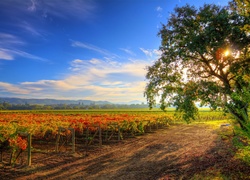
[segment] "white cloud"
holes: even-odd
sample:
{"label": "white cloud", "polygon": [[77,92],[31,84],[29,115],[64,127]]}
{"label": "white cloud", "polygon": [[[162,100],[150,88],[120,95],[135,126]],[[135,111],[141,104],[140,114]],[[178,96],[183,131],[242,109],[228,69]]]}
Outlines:
{"label": "white cloud", "polygon": [[101,64],[101,61],[97,59],[92,59],[91,58],[90,63],[96,65]]}
{"label": "white cloud", "polygon": [[48,88],[60,90],[64,91],[76,88],[76,87],[69,84],[61,80],[39,80],[41,81],[33,82],[23,82],[19,84],[23,85],[27,88],[32,89],[38,91],[40,91],[44,89],[44,88]]}
{"label": "white cloud", "polygon": [[42,33],[34,27],[29,23],[25,21],[24,21],[18,25],[28,33],[35,36],[42,36]]}
{"label": "white cloud", "polygon": [[161,55],[161,51],[159,50],[154,49],[150,49],[138,48],[148,57],[153,58],[157,58]]}
{"label": "white cloud", "polygon": [[121,101],[122,98],[123,101],[132,100],[138,99],[143,100],[143,92],[145,87],[145,83],[144,79],[146,72],[145,67],[150,64],[148,61],[138,60],[130,61],[123,63],[116,63],[98,59],[93,60],[99,63],[95,64],[92,64],[93,59],[89,60],[81,60],[77,59],[72,61],[71,65],[71,69],[77,68],[77,71],[74,71],[75,74],[71,75],[64,79],[64,81],[78,88],[78,90],[82,89],[91,92],[86,98],[97,100],[108,100],[114,102]]}
{"label": "white cloud", "polygon": [[88,75],[92,74],[94,76],[102,77],[106,76],[105,77],[109,74],[115,74],[113,73],[122,74],[127,74],[131,76],[137,76],[141,77],[145,75],[145,66],[150,64],[149,63],[148,61],[138,60],[131,60],[123,63],[115,61],[110,61],[98,59],[83,60],[77,59],[71,62],[71,67],[69,68],[73,71],[77,71],[84,74],[88,72]]}
{"label": "white cloud", "polygon": [[120,50],[121,50],[132,56],[133,56],[137,55],[132,51],[130,49],[124,48],[120,48]]}
{"label": "white cloud", "polygon": [[112,53],[105,49],[98,47],[94,45],[81,42],[77,41],[72,41],[71,46],[73,47],[77,47],[90,50],[94,51],[106,56],[111,57],[119,57],[119,56],[113,53]]}
{"label": "white cloud", "polygon": [[11,83],[0,82],[0,92],[8,92],[16,94],[28,94],[31,92],[27,90],[22,88],[21,86],[10,84]]}
{"label": "white cloud", "polygon": [[42,1],[44,2],[40,4],[40,8],[42,8],[44,12],[44,18],[45,16],[47,17],[51,15],[59,17],[64,18],[72,17],[80,19],[86,19],[92,17],[94,17],[93,16],[92,12],[95,11],[96,7],[94,1],[88,0],[74,0],[68,1],[55,0],[51,1]]}
{"label": "white cloud", "polygon": [[0,43],[0,47],[2,46],[3,48],[3,46],[7,47],[14,46],[23,45],[26,43],[19,38],[18,37],[11,34],[4,33],[0,33],[0,39],[1,39]]}
{"label": "white cloud", "polygon": [[7,52],[3,49],[0,48],[0,59],[5,60],[13,60],[14,59],[12,55]]}
{"label": "white cloud", "polygon": [[21,50],[17,50],[21,47],[18,46],[22,46],[27,44],[18,37],[11,34],[4,33],[0,33],[0,40],[1,38],[0,45],[0,59],[5,60],[13,60],[17,57],[24,57],[30,59],[46,62],[48,62],[48,60],[44,58],[37,56]]}
{"label": "white cloud", "polygon": [[162,12],[163,9],[159,6],[155,9],[157,10],[155,11]]}
{"label": "white cloud", "polygon": [[[0,3],[1,10],[8,15],[14,16],[13,15],[22,17],[27,15],[30,17],[34,16],[33,17],[34,19],[41,18],[50,18],[50,19],[54,17],[65,18],[65,19],[70,18],[75,18],[85,20],[94,17],[93,12],[94,12],[96,8],[96,4],[94,1],[90,0],[72,0],[68,1],[64,0],[33,0],[27,1],[29,0],[25,0],[17,1],[19,0],[11,1],[5,1],[1,0]],[[32,13],[32,16],[29,15]]]}
{"label": "white cloud", "polygon": [[28,10],[32,12],[36,11],[36,7],[37,3],[36,0],[31,0],[30,2],[31,4],[28,8]]}
{"label": "white cloud", "polygon": [[30,59],[46,62],[48,62],[48,60],[44,58],[33,55],[26,52],[14,49],[8,49],[0,48],[0,59],[10,60],[14,60],[16,56],[24,57]]}
{"label": "white cloud", "polygon": [[162,16],[162,10],[163,10],[159,5],[156,9],[157,13],[158,11],[158,16],[157,17],[161,18]]}
{"label": "white cloud", "polygon": [[150,64],[148,61],[140,60],[132,60],[122,63],[121,62],[99,59],[92,59],[86,60],[76,59],[71,61],[70,68],[71,72],[59,80],[42,80],[31,82],[22,82],[18,84],[12,84],[4,83],[0,84],[0,89],[7,91],[13,96],[17,96],[17,95],[28,98],[45,98],[68,99],[79,99],[102,100],[107,100],[112,102],[116,102],[136,100],[144,101],[143,92],[146,84],[145,77],[146,72],[145,67]]}
{"label": "white cloud", "polygon": [[123,84],[123,82],[121,81],[112,81],[114,82],[110,81],[103,81],[103,83],[102,81],[100,85],[105,86],[116,86],[116,87]]}
{"label": "white cloud", "polygon": [[[35,81],[28,81],[15,84],[10,84],[2,82],[0,85],[0,92],[6,92],[10,96],[17,96],[25,98],[44,98],[67,99],[79,99],[102,100],[107,100],[112,102],[116,102],[138,100],[144,101],[143,92],[146,84],[145,80],[146,70],[146,66],[150,65],[150,61],[137,59],[128,58],[127,61],[121,61],[119,57],[114,57],[114,54],[109,52],[106,50],[93,45],[86,44],[73,40],[71,46],[84,48],[98,52],[106,56],[101,59],[97,58],[87,59],[73,59],[69,64],[69,73],[66,74],[61,78],[57,80],[46,79]],[[29,58],[31,59],[44,61],[47,60],[19,50],[13,49],[14,50],[0,48],[0,57],[11,60],[18,56]],[[140,48],[143,52],[152,58],[157,54],[157,50],[151,50]]]}
{"label": "white cloud", "polygon": [[20,45],[24,45],[25,44],[24,42],[20,40],[21,39],[11,34],[4,33],[0,33],[0,40],[1,38],[0,45],[0,59],[5,60],[14,60],[14,55],[13,50],[10,50]]}
{"label": "white cloud", "polygon": [[143,48],[140,48],[141,51],[147,56],[153,57],[152,56],[153,54],[151,50],[147,50]]}
{"label": "white cloud", "polygon": [[154,49],[153,52],[157,57],[160,57],[162,55],[162,51],[160,50]]}
{"label": "white cloud", "polygon": [[[146,83],[142,81],[138,81],[138,82],[127,83],[117,82],[111,83],[113,82],[106,82],[105,86],[91,85],[87,86],[84,91],[92,92],[85,96],[84,95],[84,99],[97,100],[107,100],[113,102],[127,102],[133,100],[138,100],[145,101],[145,98],[143,97],[143,93]],[[119,85],[123,84],[123,86]]]}

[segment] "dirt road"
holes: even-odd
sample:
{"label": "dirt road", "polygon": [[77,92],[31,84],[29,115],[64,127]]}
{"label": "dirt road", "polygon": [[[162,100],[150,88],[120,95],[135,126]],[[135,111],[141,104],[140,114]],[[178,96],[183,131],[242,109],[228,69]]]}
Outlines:
{"label": "dirt road", "polygon": [[[246,166],[233,158],[234,151],[229,140],[223,140],[218,136],[217,131],[206,125],[179,125],[170,127],[165,129],[161,129],[155,132],[133,138],[130,138],[111,145],[103,145],[102,148],[96,149],[87,156],[82,156],[79,152],[73,156],[65,153],[59,154],[41,155],[38,159],[34,159],[32,167],[18,168],[4,168],[0,169],[0,179],[60,179],[113,180],[111,179],[120,180],[173,179],[196,179],[202,177],[228,177],[238,179],[247,179],[245,175],[248,172],[250,178],[250,167]],[[240,175],[244,172],[244,176]]]}

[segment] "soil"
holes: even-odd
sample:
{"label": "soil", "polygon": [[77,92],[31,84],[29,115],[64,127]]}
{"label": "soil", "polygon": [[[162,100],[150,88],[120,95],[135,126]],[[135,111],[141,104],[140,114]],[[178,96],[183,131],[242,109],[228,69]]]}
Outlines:
{"label": "soil", "polygon": [[14,167],[4,165],[0,166],[0,179],[15,179],[19,180],[28,179],[61,179],[108,180],[144,180],[190,179],[211,179],[211,177],[217,177],[235,179],[250,179],[250,167],[235,158],[234,155],[235,150],[231,142],[230,138],[223,139],[218,135],[218,131],[208,125],[200,124],[195,124],[191,125],[174,125],[167,128],[160,129],[154,132],[131,138],[127,138],[119,142],[101,145],[103,146],[89,149],[87,153],[78,147],[76,149],[76,153],[72,154],[68,152],[54,153],[56,152],[44,153],[32,153],[32,165],[28,166],[21,162]]}

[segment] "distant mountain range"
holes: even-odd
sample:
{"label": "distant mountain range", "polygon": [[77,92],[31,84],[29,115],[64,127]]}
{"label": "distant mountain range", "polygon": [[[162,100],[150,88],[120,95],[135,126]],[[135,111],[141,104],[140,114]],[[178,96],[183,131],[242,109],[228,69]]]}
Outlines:
{"label": "distant mountain range", "polygon": [[0,99],[0,103],[7,102],[11,104],[34,104],[45,105],[62,104],[79,104],[83,105],[100,104],[98,105],[105,104],[112,104],[111,102],[105,101],[100,101],[82,100],[66,100],[48,99],[29,99],[15,98],[11,98],[3,97],[1,98]]}
{"label": "distant mountain range", "polygon": [[[71,104],[88,105],[94,104],[97,105],[111,104],[115,104],[108,101],[101,101],[83,100],[66,100],[48,99],[28,99],[16,98],[0,97],[0,103],[6,102],[12,104],[30,104],[47,105],[63,104],[67,104],[67,105]],[[140,104],[143,102],[139,101],[135,100],[136,101],[132,101],[125,103],[127,102],[121,102],[116,104]]]}
{"label": "distant mountain range", "polygon": [[142,104],[142,103],[146,104],[146,103],[138,100],[134,100],[132,101],[127,102],[123,102],[113,103],[114,104],[129,104],[127,105],[134,104]]}

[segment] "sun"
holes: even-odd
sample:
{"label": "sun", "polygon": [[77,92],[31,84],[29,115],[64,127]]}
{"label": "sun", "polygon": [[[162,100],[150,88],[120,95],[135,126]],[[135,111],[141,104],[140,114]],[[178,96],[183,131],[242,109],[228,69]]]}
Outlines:
{"label": "sun", "polygon": [[229,56],[230,52],[231,51],[227,50],[224,52],[224,56],[227,56],[225,57]]}

